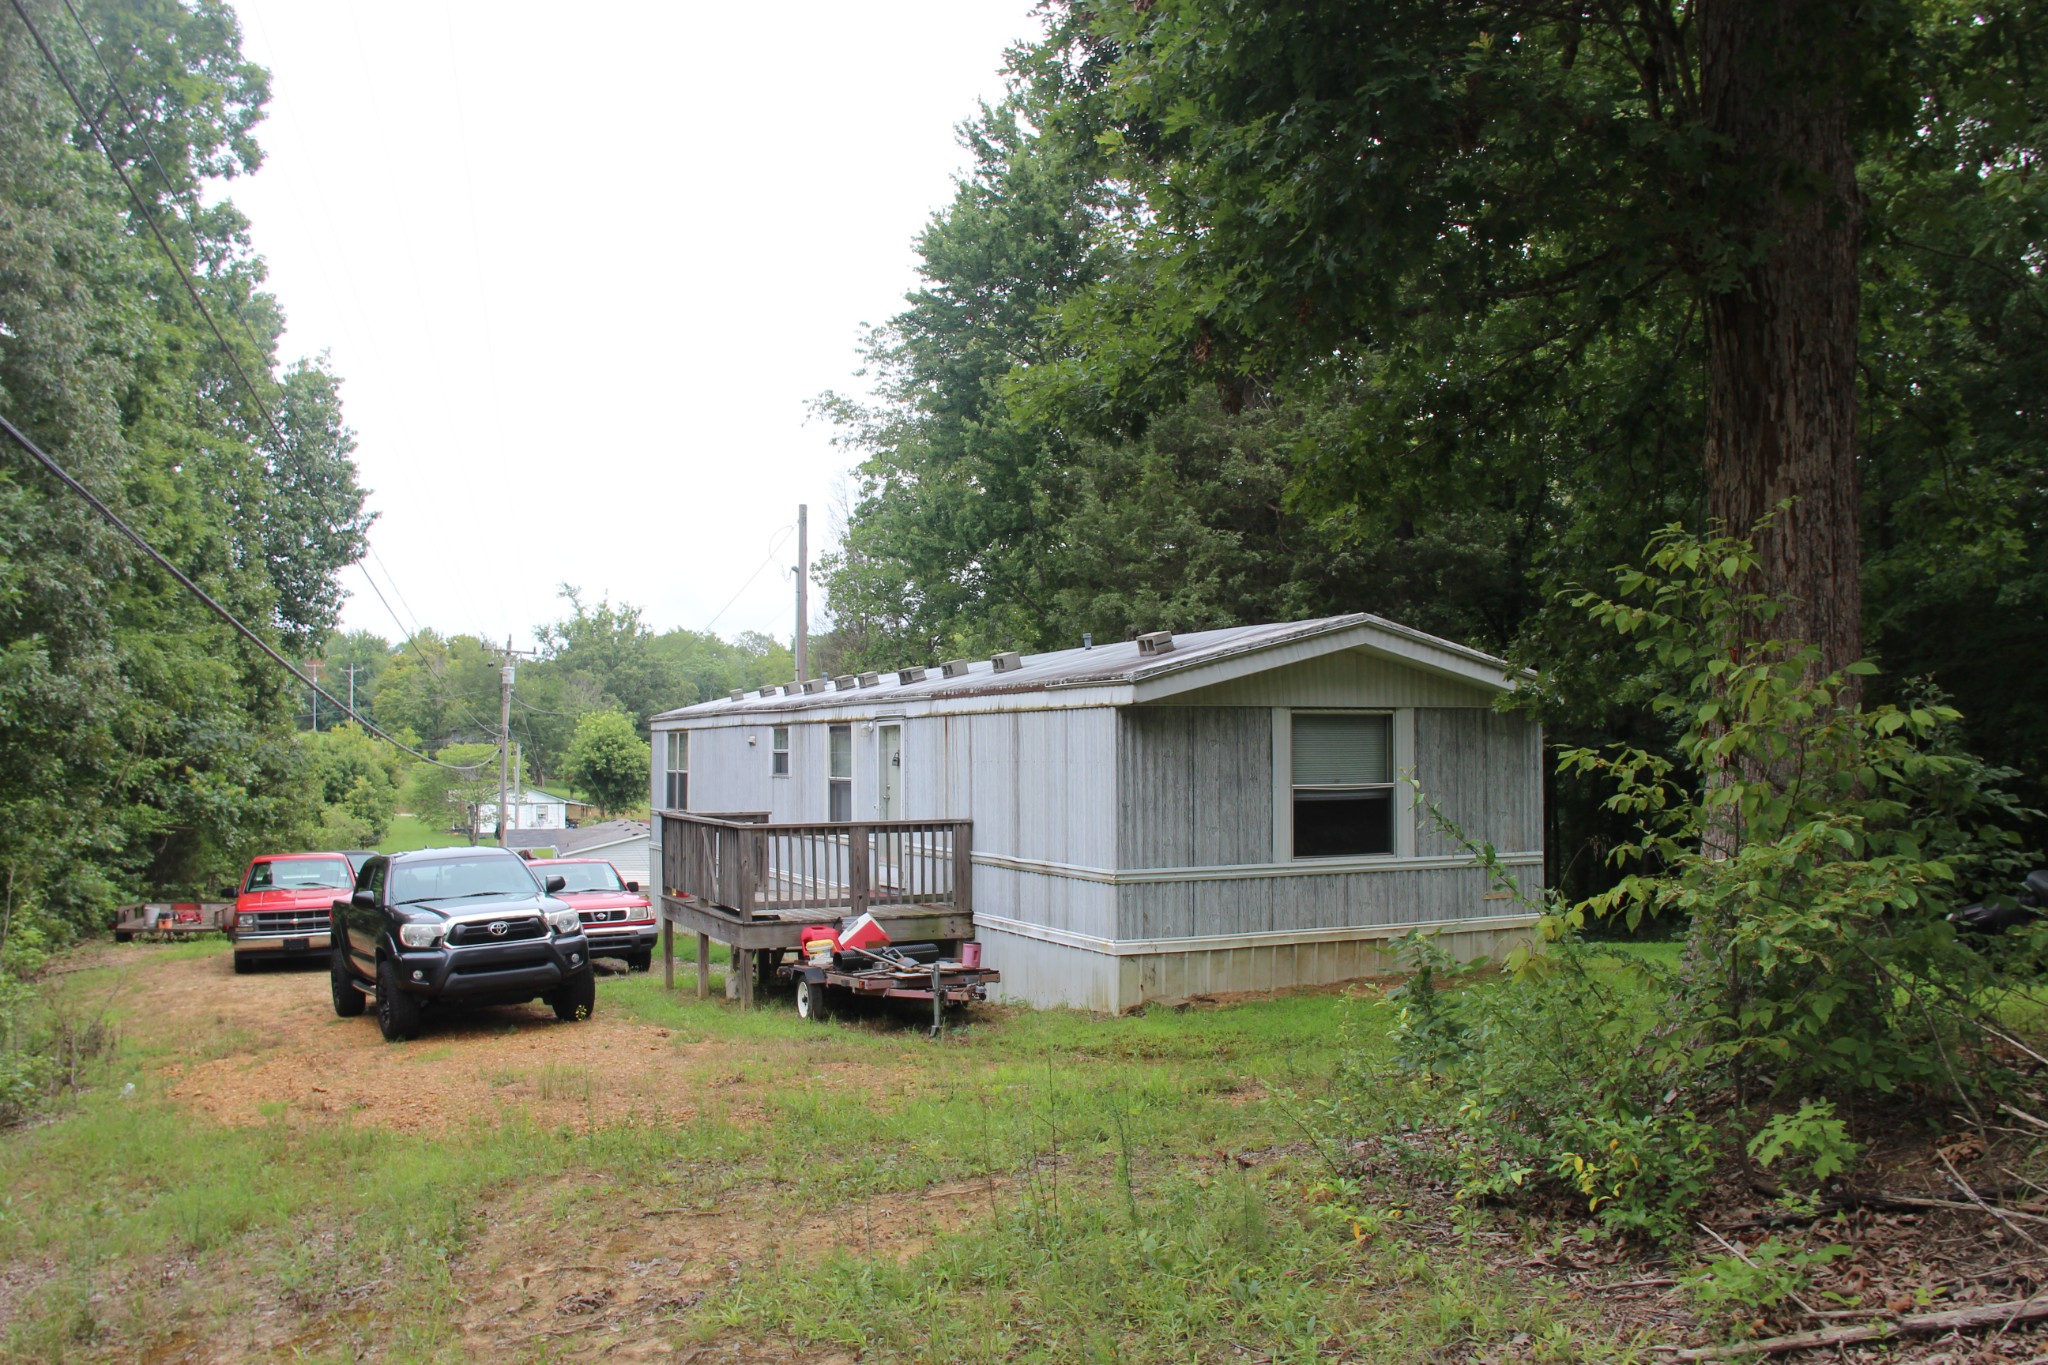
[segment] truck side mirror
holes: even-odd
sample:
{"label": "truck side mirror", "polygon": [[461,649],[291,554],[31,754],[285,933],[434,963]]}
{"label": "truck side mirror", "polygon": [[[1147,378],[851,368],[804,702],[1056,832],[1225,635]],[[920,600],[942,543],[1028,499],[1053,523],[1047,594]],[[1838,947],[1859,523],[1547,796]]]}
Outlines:
{"label": "truck side mirror", "polygon": [[551,895],[563,890],[566,885],[566,877],[558,875],[546,877],[544,885],[544,889],[546,893]]}
{"label": "truck side mirror", "polygon": [[638,893],[640,889],[640,884],[636,881],[626,881],[626,888],[629,893]]}
{"label": "truck side mirror", "polygon": [[237,898],[238,892],[235,887],[229,887],[222,890],[220,893],[220,899],[231,901]]}
{"label": "truck side mirror", "polygon": [[354,892],[351,898],[351,904],[356,907],[366,909],[374,909],[376,905],[375,893],[368,889],[362,889]]}

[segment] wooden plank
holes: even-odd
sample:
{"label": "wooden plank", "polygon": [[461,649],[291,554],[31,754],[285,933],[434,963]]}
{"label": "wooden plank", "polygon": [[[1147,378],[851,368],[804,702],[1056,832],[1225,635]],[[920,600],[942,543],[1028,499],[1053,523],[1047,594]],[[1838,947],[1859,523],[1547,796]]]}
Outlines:
{"label": "wooden plank", "polygon": [[661,927],[661,942],[664,985],[665,989],[672,991],[674,987],[674,923],[664,916]]}
{"label": "wooden plank", "polygon": [[701,1000],[708,999],[710,974],[709,967],[709,949],[711,940],[707,934],[701,932],[696,935],[697,996]]}

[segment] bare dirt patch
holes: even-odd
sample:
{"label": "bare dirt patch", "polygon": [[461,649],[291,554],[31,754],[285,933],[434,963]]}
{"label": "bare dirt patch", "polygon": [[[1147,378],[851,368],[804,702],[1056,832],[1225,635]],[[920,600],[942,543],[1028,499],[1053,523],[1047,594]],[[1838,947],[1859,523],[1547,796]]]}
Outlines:
{"label": "bare dirt patch", "polygon": [[543,1004],[436,1012],[425,1035],[407,1044],[385,1044],[370,1016],[342,1020],[333,1014],[325,965],[279,965],[244,977],[233,974],[227,954],[176,960],[150,952],[150,944],[98,949],[94,964],[124,970],[125,1030],[176,1041],[164,1074],[170,1096],[223,1125],[360,1123],[400,1133],[435,1133],[493,1118],[512,1108],[537,1108],[550,1124],[580,1131],[633,1117],[687,1122],[715,1103],[719,1118],[743,1125],[759,1119],[759,1110],[735,1094],[684,1083],[683,1073],[709,1058],[710,1044],[681,1042],[663,1030],[606,1008],[601,984],[598,1010],[589,1020],[564,1025]]}

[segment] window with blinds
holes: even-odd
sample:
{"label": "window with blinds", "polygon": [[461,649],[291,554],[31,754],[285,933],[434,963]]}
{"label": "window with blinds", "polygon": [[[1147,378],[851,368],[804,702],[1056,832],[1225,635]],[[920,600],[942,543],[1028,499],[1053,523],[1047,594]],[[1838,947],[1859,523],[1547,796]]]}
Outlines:
{"label": "window with blinds", "polygon": [[852,763],[852,729],[850,725],[831,725],[829,729],[829,763],[828,820],[835,822],[851,821]]}
{"label": "window with blinds", "polygon": [[673,731],[668,734],[667,744],[665,797],[667,809],[686,810],[688,795],[688,731]]}
{"label": "window with blinds", "polygon": [[1296,858],[1385,855],[1394,853],[1393,818],[1392,723],[1388,715],[1296,713],[1291,716],[1293,845]]}

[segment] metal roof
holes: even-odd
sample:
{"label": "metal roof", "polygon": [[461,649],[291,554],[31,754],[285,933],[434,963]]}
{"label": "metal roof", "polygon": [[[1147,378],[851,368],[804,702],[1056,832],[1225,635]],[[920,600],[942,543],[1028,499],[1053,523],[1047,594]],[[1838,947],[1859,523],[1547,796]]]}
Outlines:
{"label": "metal roof", "polygon": [[905,681],[907,670],[810,680],[808,685],[775,686],[674,709],[653,717],[655,721],[801,712],[902,701],[932,701],[1073,688],[1131,686],[1167,675],[1213,666],[1251,654],[1326,637],[1330,650],[1385,645],[1380,651],[1422,667],[1434,667],[1505,690],[1516,681],[1505,661],[1369,614],[1357,613],[1305,621],[1245,626],[1175,634],[1167,651],[1147,654],[1137,640],[1035,654],[966,661],[964,670],[948,678],[939,664],[925,665],[923,678]]}

